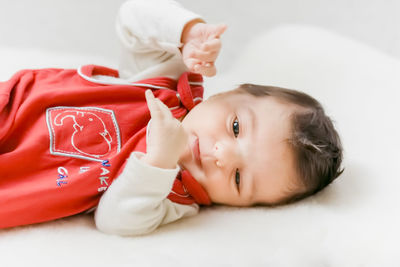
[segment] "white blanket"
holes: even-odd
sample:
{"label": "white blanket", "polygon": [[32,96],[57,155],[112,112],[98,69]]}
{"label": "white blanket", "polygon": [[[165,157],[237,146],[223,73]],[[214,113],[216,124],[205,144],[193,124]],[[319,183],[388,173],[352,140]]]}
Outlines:
{"label": "white blanket", "polygon": [[[230,266],[400,266],[400,259],[396,254],[399,250],[398,244],[400,219],[398,205],[400,201],[400,177],[398,169],[400,165],[400,138],[399,114],[400,62],[364,45],[319,29],[293,25],[278,28],[253,40],[229,71],[206,83],[207,95],[223,90],[232,89],[235,85],[246,82],[274,85],[303,90],[311,94],[321,101],[329,115],[335,120],[345,148],[344,173],[334,183],[321,193],[297,204],[274,208],[249,208],[213,207],[205,209],[197,216],[168,225],[147,236],[127,238],[102,234],[96,230],[91,215],[80,215],[53,222],[4,230],[0,230],[0,266]],[[40,67],[76,67],[81,64],[95,63],[115,67],[115,62],[111,60],[38,51],[31,51],[0,47],[0,80],[8,79],[12,73],[21,68]]]}

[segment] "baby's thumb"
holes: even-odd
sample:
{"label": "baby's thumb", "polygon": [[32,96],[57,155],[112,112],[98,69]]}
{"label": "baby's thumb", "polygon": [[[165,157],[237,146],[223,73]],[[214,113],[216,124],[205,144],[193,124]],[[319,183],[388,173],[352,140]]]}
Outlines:
{"label": "baby's thumb", "polygon": [[215,33],[215,37],[218,38],[226,31],[227,27],[227,25],[223,23],[221,24],[216,25]]}

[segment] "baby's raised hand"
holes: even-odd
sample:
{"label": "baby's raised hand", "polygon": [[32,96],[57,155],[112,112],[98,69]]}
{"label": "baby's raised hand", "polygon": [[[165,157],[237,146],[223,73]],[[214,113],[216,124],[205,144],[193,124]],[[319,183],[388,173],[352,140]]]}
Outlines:
{"label": "baby's raised hand", "polygon": [[228,25],[222,24],[215,25],[203,23],[201,20],[195,20],[186,25],[182,34],[182,39],[183,47],[181,48],[184,64],[188,67],[190,71],[202,74],[202,75],[210,77],[215,75],[216,73],[215,61],[219,54],[221,47],[221,42],[220,37],[225,31]]}
{"label": "baby's raised hand", "polygon": [[168,107],[161,101],[159,99],[155,98],[151,90],[146,90],[145,94],[148,107],[152,118],[148,127],[150,127],[147,142],[147,153],[142,159],[147,163],[156,167],[168,169],[172,169],[176,167],[180,156],[184,149],[188,141],[188,136],[182,126],[180,121],[174,118]]}

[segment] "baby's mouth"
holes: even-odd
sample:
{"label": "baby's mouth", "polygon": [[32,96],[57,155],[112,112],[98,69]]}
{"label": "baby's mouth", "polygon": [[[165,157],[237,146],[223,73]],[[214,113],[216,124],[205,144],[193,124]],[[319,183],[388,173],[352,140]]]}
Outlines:
{"label": "baby's mouth", "polygon": [[195,138],[191,144],[191,149],[193,158],[197,165],[201,167],[202,166],[201,161],[201,154],[199,142],[199,139],[196,135]]}
{"label": "baby's mouth", "polygon": [[181,169],[190,171],[192,175],[196,174],[200,172],[202,168],[200,152],[199,145],[199,138],[194,133],[190,133],[189,138],[186,149],[185,150],[181,156],[178,162],[178,166],[179,165]]}

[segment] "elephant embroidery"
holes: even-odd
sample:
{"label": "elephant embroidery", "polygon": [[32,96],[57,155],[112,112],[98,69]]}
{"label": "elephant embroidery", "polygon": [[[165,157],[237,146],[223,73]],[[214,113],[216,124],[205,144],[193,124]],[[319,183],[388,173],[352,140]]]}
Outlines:
{"label": "elephant embroidery", "polygon": [[84,107],[80,108],[74,107],[57,107],[47,109],[46,114],[48,127],[50,134],[50,152],[54,154],[100,161],[111,154],[120,150],[120,138],[119,131],[113,111],[94,107]]}

